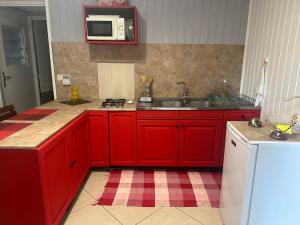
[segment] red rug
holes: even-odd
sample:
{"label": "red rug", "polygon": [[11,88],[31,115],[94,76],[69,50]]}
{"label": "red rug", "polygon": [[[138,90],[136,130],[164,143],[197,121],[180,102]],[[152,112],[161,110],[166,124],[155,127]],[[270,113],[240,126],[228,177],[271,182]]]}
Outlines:
{"label": "red rug", "polygon": [[11,120],[24,120],[37,121],[44,118],[49,115],[57,111],[57,109],[40,109],[34,108],[36,109],[31,109],[21,113],[17,115],[10,118],[8,119]]}
{"label": "red rug", "polygon": [[159,206],[182,207],[219,207],[221,182],[221,173],[201,172],[193,172],[195,171],[186,172],[147,171],[119,170],[114,170],[110,172],[108,181],[102,194],[97,204],[100,205],[120,205],[129,206],[150,207]]}

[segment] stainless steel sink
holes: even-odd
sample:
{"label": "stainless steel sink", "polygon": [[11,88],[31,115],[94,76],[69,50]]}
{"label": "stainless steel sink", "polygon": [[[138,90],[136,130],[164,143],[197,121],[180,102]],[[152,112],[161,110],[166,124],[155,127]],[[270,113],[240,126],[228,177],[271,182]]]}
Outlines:
{"label": "stainless steel sink", "polygon": [[164,98],[162,99],[154,99],[153,103],[149,106],[151,108],[162,109],[174,109],[172,110],[178,109],[182,110],[183,109],[200,109],[210,107],[210,101],[209,103],[206,99],[194,98]]}
{"label": "stainless steel sink", "polygon": [[161,107],[171,107],[171,108],[175,107],[175,108],[179,107],[183,107],[184,105],[183,101],[175,100],[162,100],[158,102],[158,106]]}
{"label": "stainless steel sink", "polygon": [[205,98],[193,98],[185,96],[184,97],[172,98],[154,98],[152,102],[146,103],[142,103],[138,102],[137,109],[144,110],[185,110],[218,109],[224,109],[222,108],[231,109],[237,109],[244,108],[246,109],[251,108],[252,110],[254,104],[249,102],[247,105],[244,103],[237,103],[225,104],[218,102],[211,102],[209,101]]}
{"label": "stainless steel sink", "polygon": [[205,100],[191,100],[187,102],[186,105],[186,106],[190,107],[203,108],[210,107],[211,105],[209,104],[211,103]]}

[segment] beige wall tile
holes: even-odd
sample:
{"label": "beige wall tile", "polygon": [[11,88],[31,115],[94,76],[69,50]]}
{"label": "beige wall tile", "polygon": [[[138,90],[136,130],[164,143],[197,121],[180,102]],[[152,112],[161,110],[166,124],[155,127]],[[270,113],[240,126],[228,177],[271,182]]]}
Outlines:
{"label": "beige wall tile", "polygon": [[134,64],[118,63],[98,63],[98,71],[99,93],[99,99],[114,98],[135,99],[135,83],[134,68]]}
{"label": "beige wall tile", "polygon": [[[244,46],[238,45],[217,45],[195,44],[141,44],[137,46],[117,46],[89,45],[82,43],[55,42],[53,45],[55,74],[62,73],[71,73],[73,83],[79,87],[82,97],[93,98],[98,98],[98,80],[97,63],[133,63],[135,66],[135,96],[138,97],[141,84],[140,75],[148,75],[154,77],[153,90],[154,97],[174,97],[178,96],[180,91],[176,84],[179,81],[185,81],[191,95],[195,97],[204,97],[208,94],[221,88],[224,78],[228,81],[231,90],[234,94],[239,92],[241,74]],[[61,82],[56,82],[57,86],[58,98],[67,98],[69,95],[69,88],[62,87]]]}

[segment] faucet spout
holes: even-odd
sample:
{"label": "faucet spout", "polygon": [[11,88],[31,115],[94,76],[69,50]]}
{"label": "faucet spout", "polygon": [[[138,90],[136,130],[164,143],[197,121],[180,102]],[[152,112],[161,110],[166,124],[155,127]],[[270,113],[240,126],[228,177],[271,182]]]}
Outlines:
{"label": "faucet spout", "polygon": [[182,82],[184,81],[180,82],[177,82],[177,85],[182,85],[182,94],[179,96],[177,97],[182,98],[187,98],[188,96],[187,97],[188,92],[186,86],[186,82]]}

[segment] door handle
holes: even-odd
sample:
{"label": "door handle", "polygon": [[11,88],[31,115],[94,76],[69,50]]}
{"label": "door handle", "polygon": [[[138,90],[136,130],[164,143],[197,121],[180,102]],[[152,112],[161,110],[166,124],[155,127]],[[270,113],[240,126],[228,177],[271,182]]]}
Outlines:
{"label": "door handle", "polygon": [[7,77],[3,71],[2,73],[3,79],[3,83],[4,87],[8,86],[6,84],[6,80],[9,80],[13,77],[8,76]]}

